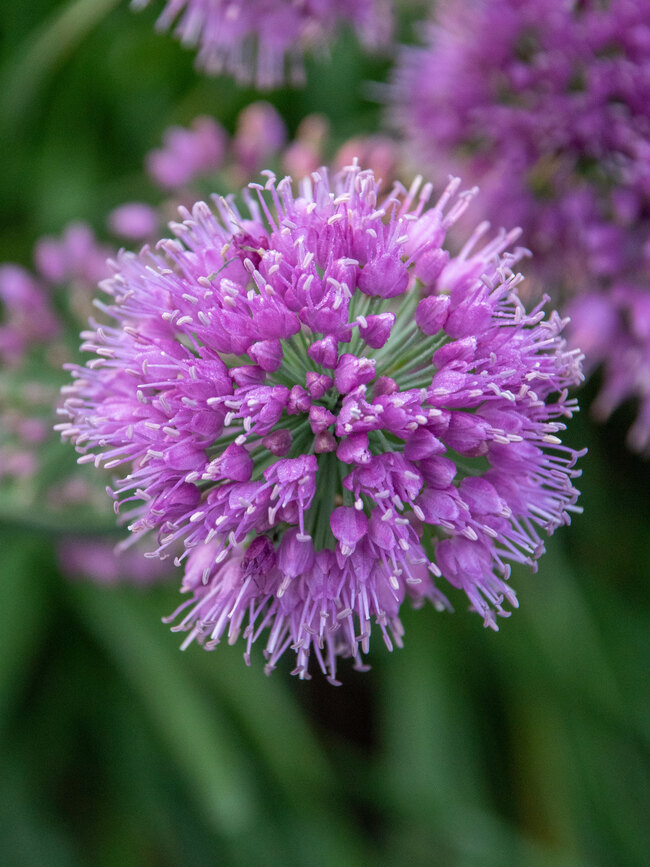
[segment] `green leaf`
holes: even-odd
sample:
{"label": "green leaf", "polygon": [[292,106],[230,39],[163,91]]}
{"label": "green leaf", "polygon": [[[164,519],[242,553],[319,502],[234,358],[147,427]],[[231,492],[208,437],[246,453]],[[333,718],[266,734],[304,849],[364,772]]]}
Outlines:
{"label": "green leaf", "polygon": [[32,660],[39,648],[39,638],[46,615],[46,587],[41,571],[48,565],[38,544],[31,543],[25,534],[9,534],[6,527],[2,527],[0,533],[0,547],[2,551],[2,579],[0,583],[0,721],[6,722],[9,710],[19,693],[21,681],[28,676]]}
{"label": "green leaf", "polygon": [[15,124],[33,99],[38,89],[52,71],[88,34],[99,21],[114,7],[118,4],[119,0],[72,0],[62,8],[58,10],[18,47],[6,66],[12,73],[10,80],[5,82],[4,92],[0,98],[0,124],[10,128]]}
{"label": "green leaf", "polygon": [[[355,824],[346,789],[316,736],[312,724],[305,717],[302,706],[285,681],[287,674],[281,669],[268,678],[263,672],[262,660],[253,659],[251,667],[247,668],[238,649],[222,645],[212,654],[193,646],[187,652],[187,664],[207,678],[218,696],[235,714],[239,725],[280,790],[297,824],[295,845],[299,852],[299,864],[308,858],[310,864],[353,865],[372,862],[374,857],[370,842],[360,834]],[[297,689],[309,690],[309,684],[297,684]]]}
{"label": "green leaf", "polygon": [[129,598],[125,593],[108,591],[89,585],[76,584],[69,587],[70,595],[83,619],[131,684],[140,700],[147,708],[152,720],[168,747],[195,796],[199,808],[217,831],[226,838],[235,838],[251,830],[260,819],[249,767],[242,761],[236,738],[217,704],[210,701],[193,682],[176,647],[168,645],[159,623],[150,622],[142,608],[142,598]]}

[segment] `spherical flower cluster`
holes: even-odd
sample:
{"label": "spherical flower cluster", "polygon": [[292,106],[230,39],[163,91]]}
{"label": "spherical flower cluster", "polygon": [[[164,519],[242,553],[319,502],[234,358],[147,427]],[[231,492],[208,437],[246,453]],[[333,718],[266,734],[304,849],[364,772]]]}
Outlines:
{"label": "spherical flower cluster", "polygon": [[[266,101],[249,103],[237,116],[232,138],[214,118],[197,116],[187,127],[173,126],[165,131],[161,146],[148,154],[144,165],[151,179],[166,192],[158,206],[139,201],[126,201],[108,213],[101,243],[88,223],[72,222],[58,235],[40,237],[35,245],[32,270],[13,263],[0,263],[0,501],[12,516],[33,524],[36,509],[39,523],[53,527],[64,536],[62,563],[63,573],[81,572],[102,582],[156,580],[161,573],[169,574],[169,565],[150,560],[140,561],[142,553],[137,547],[113,555],[114,542],[94,535],[85,541],[67,536],[78,529],[80,518],[102,533],[112,527],[112,511],[103,491],[107,480],[90,468],[75,466],[72,452],[53,435],[52,424],[64,375],[61,365],[78,357],[78,335],[90,315],[97,282],[110,274],[106,262],[124,243],[140,245],[160,238],[159,228],[175,214],[179,204],[195,202],[215,187],[232,191],[270,162],[302,177],[324,163],[331,148],[327,122],[321,115],[309,115],[300,124],[288,149],[284,148],[288,132],[277,110]],[[391,168],[390,141],[372,138],[356,140],[356,151],[387,180]],[[337,165],[351,146],[350,142],[335,159]]]}
{"label": "spherical flower cluster", "polygon": [[[364,43],[372,47],[386,45],[391,33],[391,0],[250,0],[168,0],[157,22],[158,29],[165,30],[175,27],[175,33],[185,46],[198,46],[197,64],[202,70],[211,74],[229,73],[242,83],[253,83],[262,88],[270,88],[281,84],[287,75],[291,83],[300,83],[303,77],[302,57],[305,50],[324,50],[335,32],[343,23],[353,26]],[[136,9],[148,5],[150,0],[131,0]]]}
{"label": "spherical flower cluster", "polygon": [[53,287],[68,284],[87,290],[107,275],[106,260],[113,252],[111,248],[101,245],[97,240],[91,227],[83,222],[74,222],[65,227],[61,237],[45,236],[39,239],[34,250],[34,261],[41,280]]}
{"label": "spherical flower cluster", "polygon": [[107,225],[112,234],[117,237],[132,242],[142,242],[156,236],[160,221],[160,216],[156,208],[143,202],[127,202],[113,209],[107,216]]}
{"label": "spherical flower cluster", "polygon": [[[426,47],[404,50],[394,86],[395,114],[405,137],[434,172],[459,171],[481,185],[483,213],[508,224],[521,226],[535,258],[533,273],[558,298],[590,292],[596,300],[573,307],[577,334],[585,329],[577,320],[584,310],[607,306],[609,319],[616,319],[619,339],[606,353],[605,376],[639,382],[634,367],[624,360],[650,354],[650,342],[628,328],[629,290],[648,295],[650,287],[650,2],[646,0],[611,0],[605,3],[552,0],[452,0],[441,5]],[[641,398],[642,408],[633,438],[636,448],[650,447],[650,400],[647,387],[625,390]],[[613,382],[611,393],[622,391]]]}
{"label": "spherical flower cluster", "polygon": [[137,254],[122,253],[113,264],[114,276],[101,284],[110,301],[97,303],[106,320],[83,335],[91,360],[83,367],[73,365],[61,429],[88,461],[122,474],[110,493],[135,534],[156,533],[161,557],[182,542],[183,589],[191,596],[172,618],[188,638],[212,649],[225,634],[232,643],[243,632],[246,659],[263,633],[268,671],[289,647],[297,654],[296,674],[306,678],[311,654],[334,683],[338,656],[350,656],[361,667],[374,621],[389,648],[403,640],[399,612],[403,600],[449,605],[437,583],[442,578],[465,594],[490,628],[517,600],[508,582],[511,561],[533,565],[543,550],[541,530],[550,533],[576,511],[575,454],[557,436],[576,407],[566,391],[580,380],[580,352],[566,349],[557,313],[546,318],[540,306],[527,313],[516,293],[521,277],[510,270],[518,254],[505,253],[517,232],[482,241],[489,227],[481,223],[456,257],[443,248],[446,232],[467,208],[473,192],[459,194],[456,178],[431,207],[432,188],[417,179],[408,192],[398,185],[381,201],[373,173],[354,164],[331,181],[325,168],[302,181],[297,193],[288,177],[278,182],[273,174],[244,191],[245,213],[231,199],[214,199],[216,213],[202,201],[171,227],[175,236]]}

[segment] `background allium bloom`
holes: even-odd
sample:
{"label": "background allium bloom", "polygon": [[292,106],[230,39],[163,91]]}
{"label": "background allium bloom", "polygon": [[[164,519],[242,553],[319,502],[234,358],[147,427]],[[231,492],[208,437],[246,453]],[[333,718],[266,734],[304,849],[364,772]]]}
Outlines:
{"label": "background allium bloom", "polygon": [[27,271],[18,265],[8,263],[0,265],[0,364],[3,366],[20,365],[33,342],[49,342],[60,333],[60,325],[44,287]]}
{"label": "background allium bloom", "polygon": [[[141,552],[129,547],[134,538],[129,536],[119,556],[114,542],[95,535],[76,539],[81,527],[99,532],[113,529],[112,514],[101,476],[69,460],[70,452],[53,433],[52,424],[65,375],[60,367],[78,355],[78,335],[92,308],[91,303],[97,280],[108,275],[106,255],[114,251],[99,245],[89,225],[76,222],[65,229],[61,237],[43,237],[36,244],[34,256],[39,273],[37,278],[23,267],[10,263],[0,264],[0,513],[31,527],[46,526],[62,535],[59,550],[61,566],[68,576],[78,575],[104,583],[126,581],[148,584],[169,576],[171,571],[166,563],[144,559]],[[131,203],[120,209],[130,227],[157,214],[147,206]]]}
{"label": "background allium bloom", "polygon": [[282,148],[286,142],[287,134],[285,123],[275,107],[265,101],[257,101],[249,104],[238,115],[233,146],[234,154],[239,165],[249,178],[261,170]]}
{"label": "background allium bloom", "polygon": [[[109,251],[98,244],[90,227],[82,223],[68,225],[61,237],[43,237],[36,244],[34,253],[37,275],[12,262],[0,264],[0,497],[1,509],[15,517],[38,515],[38,520],[60,526],[62,514],[72,503],[60,484],[66,472],[66,482],[84,475],[67,457],[58,440],[52,433],[52,422],[63,379],[61,365],[77,356],[79,331],[91,310],[92,293],[97,280],[107,276],[106,255]],[[84,515],[92,517],[95,504],[84,485],[87,497]],[[100,511],[107,513],[99,497]]]}
{"label": "background allium bloom", "polygon": [[[575,305],[572,312],[578,335],[591,326],[577,322],[580,316],[605,305],[616,322],[617,340],[608,347],[603,343],[607,394],[636,395],[642,404],[638,423],[631,433],[632,446],[642,449],[650,447],[650,372],[646,364],[640,377],[635,361],[650,354],[648,334],[640,335],[629,318],[630,292],[650,293],[650,4],[647,0],[612,0],[606,3],[570,3],[563,0],[455,0],[441,4],[436,24],[430,27],[427,47],[404,50],[394,86],[395,113],[404,135],[434,172],[458,171],[481,186],[483,212],[508,225],[521,225],[535,257],[533,269],[542,283],[560,297],[589,292],[595,301]],[[621,398],[601,401],[611,411]],[[635,385],[621,389],[623,379]]]}
{"label": "background allium bloom", "polygon": [[190,183],[198,176],[218,169],[223,163],[227,146],[227,133],[221,125],[211,117],[199,116],[193,120],[190,128],[175,126],[166,129],[163,138],[163,147],[149,152],[146,161],[147,170],[151,178],[163,189],[174,189]]}
{"label": "background allium bloom", "polygon": [[68,224],[60,237],[44,236],[37,242],[34,252],[34,258],[37,269],[42,279],[53,285],[69,283],[79,287],[88,288],[105,277],[107,272],[106,263],[107,257],[112,254],[112,249],[99,244],[90,226],[82,222]]}
{"label": "background allium bloom", "polygon": [[[392,3],[388,0],[250,0],[168,0],[157,23],[158,29],[165,30],[172,28],[184,45],[198,47],[197,63],[203,71],[213,74],[225,72],[234,75],[241,83],[255,83],[258,87],[269,88],[283,83],[286,73],[294,84],[303,78],[302,51],[310,49],[323,50],[337,29],[344,23],[353,26],[364,43],[372,47],[386,44],[390,36]],[[138,9],[148,5],[150,0],[133,0],[132,5]]]}
{"label": "background allium bloom", "polygon": [[296,674],[307,676],[310,653],[334,682],[338,655],[351,656],[360,666],[375,622],[388,646],[401,643],[400,606],[404,600],[449,605],[435,582],[442,577],[464,592],[489,627],[517,600],[508,583],[510,561],[532,564],[544,549],[540,534],[567,522],[578,495],[572,484],[576,455],[556,437],[575,407],[566,390],[580,380],[580,353],[565,349],[558,314],[527,313],[517,295],[512,255],[502,253],[517,234],[502,234],[480,246],[488,226],[481,224],[455,258],[442,247],[448,227],[465,211],[472,194],[456,195],[457,179],[428,210],[432,186],[397,187],[381,202],[373,174],[352,166],[330,181],[325,169],[302,182],[297,196],[289,178],[251,185],[244,193],[247,213],[240,213],[232,200],[215,199],[216,214],[201,201],[172,228],[176,237],[136,255],[122,253],[102,287],[112,300],[99,306],[114,324],[94,325],[83,347],[94,355],[85,367],[73,367],[62,431],[90,463],[126,471],[113,490],[116,511],[124,507],[134,533],[157,532],[160,555],[183,540],[187,601],[174,616],[177,628],[212,649],[225,633],[234,642],[243,629],[247,660],[253,643],[264,633],[269,671],[289,646],[297,653]]}
{"label": "background allium bloom", "polygon": [[108,229],[116,236],[134,242],[147,240],[154,236],[159,226],[160,218],[158,211],[150,205],[140,202],[128,202],[119,206],[109,213],[107,220]]}
{"label": "background allium bloom", "polygon": [[167,562],[157,559],[145,558],[141,550],[98,537],[94,538],[76,538],[72,535],[57,544],[57,555],[60,566],[68,578],[91,580],[97,584],[109,586],[127,582],[144,588],[156,583],[170,579],[173,573]]}

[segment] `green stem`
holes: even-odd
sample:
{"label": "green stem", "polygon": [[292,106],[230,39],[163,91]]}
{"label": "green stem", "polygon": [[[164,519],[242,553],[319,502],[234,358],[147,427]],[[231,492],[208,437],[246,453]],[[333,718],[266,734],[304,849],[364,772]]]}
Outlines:
{"label": "green stem", "polygon": [[335,543],[329,521],[330,516],[335,507],[338,476],[337,470],[338,460],[335,453],[326,453],[319,456],[318,461],[317,491],[312,509],[306,514],[311,515],[308,532],[313,536],[315,550],[320,550],[327,547],[333,547]]}
{"label": "green stem", "polygon": [[340,492],[343,500],[343,504],[350,507],[354,502],[354,496],[343,484],[343,479],[348,475],[351,468],[337,460],[337,464],[339,477],[341,488]]}
{"label": "green stem", "polygon": [[0,124],[15,132],[15,127],[33,101],[40,87],[54,68],[83,41],[97,24],[118,4],[119,0],[73,0],[54,12],[36,32],[30,34],[25,41],[20,43],[9,62],[4,68],[13,70],[12,78],[6,85],[0,103]]}
{"label": "green stem", "polygon": [[[424,338],[424,347],[418,346],[412,347],[407,351],[408,345],[400,352],[393,364],[386,368],[386,374],[391,375],[407,368],[411,368],[407,378],[421,372],[417,370],[417,367],[432,359],[433,353],[445,343],[446,337],[441,339]],[[404,380],[400,378],[400,386],[405,387],[403,384]]]}
{"label": "green stem", "polygon": [[407,335],[403,341],[398,337],[393,338],[385,345],[389,348],[375,356],[377,373],[379,375],[390,375],[392,371],[402,368],[408,362],[409,354],[406,350],[410,350],[413,344],[420,336],[417,327],[413,332]]}

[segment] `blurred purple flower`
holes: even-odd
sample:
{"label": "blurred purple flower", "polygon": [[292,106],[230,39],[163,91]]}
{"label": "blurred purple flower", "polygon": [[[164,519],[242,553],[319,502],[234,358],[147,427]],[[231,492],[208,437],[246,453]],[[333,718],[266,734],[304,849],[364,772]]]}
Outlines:
{"label": "blurred purple flower", "polygon": [[44,287],[32,277],[30,273],[20,266],[8,263],[0,266],[0,363],[7,365],[16,365],[22,362],[32,342],[46,342],[60,334],[60,324]]}
{"label": "blurred purple flower", "polygon": [[147,586],[160,582],[171,577],[172,573],[169,562],[155,558],[146,558],[140,548],[125,547],[101,538],[76,538],[72,536],[62,540],[58,545],[57,552],[60,566],[67,577],[78,578],[106,585],[125,583]]}
{"label": "blurred purple flower", "polygon": [[377,135],[358,136],[344,142],[337,152],[334,162],[335,166],[341,169],[352,162],[356,156],[360,163],[372,169],[376,177],[382,181],[382,188],[386,189],[390,187],[396,179],[399,162],[399,149],[396,141],[386,135],[376,134]]}
{"label": "blurred purple flower", "polygon": [[248,105],[239,113],[233,145],[233,151],[238,164],[247,177],[257,173],[271,158],[275,157],[286,142],[287,132],[285,124],[277,110],[267,101],[256,101]]}
{"label": "blurred purple flower", "polygon": [[[258,0],[166,0],[166,5],[157,23],[158,30],[168,30],[175,26],[174,32],[184,45],[198,48],[197,64],[202,70],[211,74],[227,73],[235,76],[239,82],[269,89],[282,83],[287,76],[293,84],[302,82],[304,76],[302,61],[303,52],[310,49],[325,50],[328,42],[343,23],[353,26],[364,43],[371,47],[383,46],[389,41],[392,30],[392,0]],[[147,6],[150,0],[132,0],[132,6],[137,9]]]}
{"label": "blurred purple flower", "polygon": [[[100,537],[73,538],[65,533],[71,525],[78,534],[80,514],[96,525],[102,514],[110,521],[111,513],[100,475],[70,463],[52,429],[63,375],[61,365],[75,357],[79,331],[90,310],[90,286],[108,273],[105,257],[109,251],[98,244],[90,227],[80,223],[70,225],[60,238],[49,237],[39,240],[34,251],[40,271],[38,279],[21,266],[7,263],[0,266],[0,490],[4,511],[16,517],[22,514],[27,525],[33,520],[50,522],[64,534],[58,550],[65,574],[83,576],[106,584],[121,581],[147,584],[170,575],[169,563],[147,559],[136,548],[116,554],[112,545]],[[145,206],[129,204],[117,220],[123,228],[143,219]]]}
{"label": "blurred purple flower", "polygon": [[[449,0],[438,5],[436,23],[429,27],[426,47],[404,49],[393,86],[394,112],[409,146],[439,177],[457,171],[481,185],[483,214],[507,225],[521,225],[535,258],[532,272],[540,284],[551,288],[560,299],[581,293],[612,294],[602,301],[618,319],[616,343],[601,343],[608,397],[600,402],[601,414],[616,407],[615,394],[647,399],[648,382],[619,360],[622,342],[648,356],[650,344],[627,327],[626,302],[620,303],[619,285],[642,295],[650,292],[650,2],[646,0],[613,0],[605,3],[556,0]],[[650,428],[647,409],[642,409],[632,439],[636,449],[650,448]],[[588,302],[573,305],[574,316],[593,315],[594,307]],[[611,376],[620,381],[629,376],[629,388],[609,382]],[[591,326],[575,321],[575,334],[581,334]]]}
{"label": "blurred purple flower", "polygon": [[639,413],[628,434],[630,448],[647,453],[650,449],[650,290],[628,285],[616,285],[607,292],[586,293],[572,301],[567,309],[572,321],[572,339],[583,348],[588,360],[588,370],[603,364],[603,385],[593,407],[596,417],[604,421],[625,399],[636,398],[639,402]]}
{"label": "blurred purple flower", "polygon": [[60,238],[49,236],[41,238],[35,246],[34,259],[38,270],[43,279],[52,284],[75,283],[94,285],[107,275],[106,260],[112,254],[112,250],[98,243],[90,226],[82,222],[76,222],[68,225]]}
{"label": "blurred purple flower", "polygon": [[107,220],[107,226],[114,235],[130,241],[144,241],[153,237],[160,225],[160,216],[158,210],[145,203],[137,202],[128,202],[111,211]]}
{"label": "blurred purple flower", "polygon": [[468,206],[473,193],[457,194],[458,179],[429,207],[432,188],[416,180],[408,192],[398,184],[383,201],[373,174],[353,165],[330,181],[325,169],[302,181],[297,195],[288,177],[277,183],[274,175],[244,191],[245,215],[228,199],[215,198],[216,214],[202,201],[171,227],[176,237],[136,255],[123,252],[113,264],[114,276],[101,285],[110,298],[99,307],[114,324],[95,325],[82,336],[93,360],[73,368],[61,430],[88,462],[124,472],[111,493],[137,536],[156,531],[161,556],[182,542],[187,601],[173,617],[192,640],[213,648],[225,633],[234,642],[243,628],[247,661],[254,641],[265,631],[268,671],[290,646],[297,654],[296,674],[307,678],[310,653],[334,683],[338,656],[351,656],[361,668],[374,620],[389,648],[403,640],[398,611],[405,598],[449,606],[435,580],[442,577],[464,592],[490,628],[517,598],[507,582],[510,560],[532,565],[544,550],[540,530],[550,533],[576,511],[575,454],[557,436],[576,407],[566,390],[580,381],[580,353],[565,347],[557,313],[545,318],[540,305],[527,314],[516,292],[521,278],[510,270],[519,253],[505,253],[517,232],[482,241],[488,226],[480,225],[456,257],[443,248],[446,232]]}
{"label": "blurred purple flower", "polygon": [[163,138],[163,147],[152,151],[147,155],[146,164],[149,175],[162,189],[175,189],[192,182],[196,177],[219,168],[223,162],[227,146],[227,135],[220,123],[207,116],[199,116],[193,120],[190,128],[175,126],[166,129]]}

